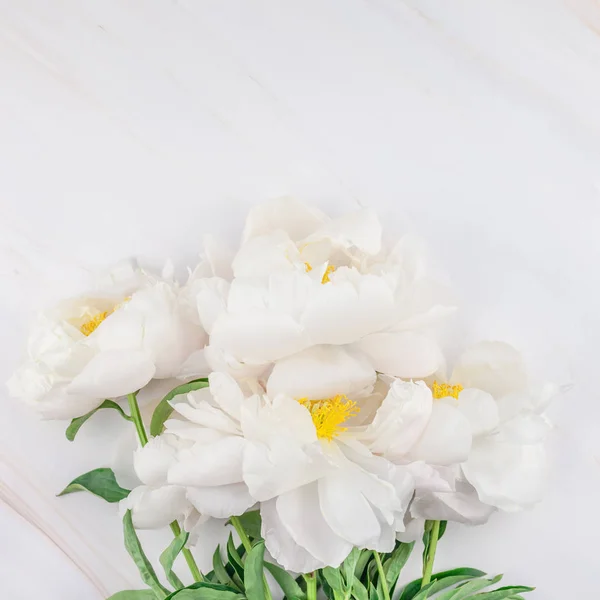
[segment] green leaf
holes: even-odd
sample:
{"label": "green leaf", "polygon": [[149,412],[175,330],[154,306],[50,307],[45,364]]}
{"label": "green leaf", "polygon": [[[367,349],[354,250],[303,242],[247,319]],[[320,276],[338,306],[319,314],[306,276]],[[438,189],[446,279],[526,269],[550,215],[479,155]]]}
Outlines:
{"label": "green leaf", "polygon": [[173,411],[173,407],[170,405],[170,401],[178,395],[186,394],[192,391],[208,387],[208,380],[204,378],[191,381],[185,384],[178,386],[169,392],[159,403],[156,407],[152,416],[150,428],[150,434],[155,437],[161,433],[165,422],[169,417]]}
{"label": "green leaf", "polygon": [[463,575],[458,575],[456,576],[451,576],[440,579],[434,580],[413,598],[413,600],[423,600],[426,596],[421,597],[421,592],[427,588],[429,597],[445,589],[462,582],[466,579],[471,579],[473,578]]}
{"label": "green leaf", "polygon": [[253,511],[247,512],[238,517],[240,523],[247,534],[250,538],[255,539],[261,539],[261,521],[260,512],[257,510]]}
{"label": "green leaf", "polygon": [[445,521],[440,521],[440,524],[438,537],[438,541],[442,538],[446,530],[448,521],[443,520]]}
{"label": "green leaf", "polygon": [[[230,533],[227,544],[227,553],[229,561],[234,570],[236,574],[239,578],[240,584],[243,579],[244,575],[244,568],[242,560],[240,555],[234,544],[232,534]],[[240,548],[243,550],[243,547]]]}
{"label": "green leaf", "polygon": [[369,600],[379,600],[379,596],[377,591],[376,589],[370,581],[369,584]]}
{"label": "green leaf", "polygon": [[353,549],[344,561],[341,568],[345,584],[345,590],[348,591],[352,586],[354,579],[354,575],[357,564],[361,554],[361,550],[357,548],[353,548]]}
{"label": "green leaf", "polygon": [[131,510],[127,510],[123,519],[124,533],[124,540],[126,549],[134,561],[140,573],[143,582],[155,592],[156,596],[160,599],[165,598],[170,592],[162,586],[151,564],[147,558],[143,550],[139,539],[133,526]]}
{"label": "green leaf", "polygon": [[235,588],[235,586],[224,565],[221,556],[220,546],[217,547],[213,555],[213,571],[219,583],[226,585],[230,585]]}
{"label": "green leaf", "polygon": [[336,596],[343,595],[344,589],[340,571],[336,568],[328,567],[324,567],[322,571],[323,576],[329,585]]}
{"label": "green leaf", "polygon": [[475,579],[462,584],[455,589],[445,592],[438,596],[437,600],[464,600],[471,597],[475,593],[485,588],[498,582],[502,578],[502,574],[491,579]]}
{"label": "green leaf", "polygon": [[107,600],[156,600],[156,594],[151,590],[126,590],[117,593],[109,597]]}
{"label": "green leaf", "polygon": [[[471,568],[462,567],[438,573],[432,575],[432,582],[454,576],[464,576],[464,579],[472,579],[472,578],[484,576],[486,572]],[[419,591],[421,587],[421,579],[417,579],[406,585],[399,599],[400,600],[412,600]]]}
{"label": "green leaf", "polygon": [[245,561],[244,572],[244,580],[245,594],[248,600],[265,600],[266,594],[263,570],[265,546],[264,541],[258,541],[248,553]]}
{"label": "green leaf", "polygon": [[184,589],[175,592],[168,596],[165,600],[169,600],[173,599],[178,600],[245,600],[245,597],[236,590],[222,585],[205,582],[197,582]]}
{"label": "green leaf", "polygon": [[64,489],[56,496],[61,496],[80,491],[87,491],[105,500],[110,503],[115,503],[129,496],[130,490],[120,487],[117,482],[113,471],[109,468],[99,468],[79,476],[75,479]]}
{"label": "green leaf", "polygon": [[265,562],[264,566],[271,574],[281,589],[287,600],[305,600],[306,596],[305,594],[292,575],[277,565],[271,563]]}
{"label": "green leaf", "polygon": [[176,589],[180,589],[184,587],[184,585],[178,577],[172,570],[174,562],[176,558],[184,547],[187,541],[189,536],[188,532],[183,531],[175,537],[165,551],[160,556],[159,560],[165,572],[168,582]]}
{"label": "green leaf", "polygon": [[368,594],[367,589],[355,575],[352,588],[352,596],[357,600],[368,600]]}
{"label": "green leaf", "polygon": [[385,561],[383,566],[387,584],[391,593],[393,593],[401,571],[405,565],[412,552],[415,543],[399,543],[394,550],[389,558]]}
{"label": "green leaf", "polygon": [[506,586],[508,587],[499,588],[495,590],[478,594],[472,596],[473,600],[504,600],[513,598],[520,593],[524,593],[534,591],[535,587],[519,586]]}
{"label": "green leaf", "polygon": [[109,400],[105,400],[104,402],[94,409],[82,416],[73,419],[65,432],[66,438],[70,441],[74,440],[79,430],[88,419],[101,409],[113,409],[119,412],[124,419],[131,421],[131,417],[126,414],[120,405],[113,401]]}
{"label": "green leaf", "polygon": [[369,562],[373,557],[372,550],[363,550],[358,560],[355,570],[355,575],[359,580],[363,581],[363,575],[366,569]]}

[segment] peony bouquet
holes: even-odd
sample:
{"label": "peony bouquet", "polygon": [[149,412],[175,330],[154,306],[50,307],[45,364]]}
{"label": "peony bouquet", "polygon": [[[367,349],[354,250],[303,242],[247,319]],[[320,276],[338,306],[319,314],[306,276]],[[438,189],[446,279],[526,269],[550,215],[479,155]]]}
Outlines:
{"label": "peony bouquet", "polygon": [[[90,293],[63,302],[39,316],[28,342],[27,358],[9,382],[9,391],[47,419],[70,419],[66,434],[70,441],[97,411],[109,409],[131,423],[139,441],[132,460],[139,485],[131,490],[119,486],[112,468],[99,468],[75,478],[60,494],[87,491],[120,506],[126,548],[139,570],[145,588],[115,593],[112,600],[260,600],[285,597],[289,600],[391,600],[483,600],[520,599],[530,586],[495,586],[499,580],[470,567],[434,573],[434,557],[448,521],[481,525],[496,511],[519,511],[540,501],[545,472],[544,440],[550,427],[543,411],[557,390],[551,384],[532,386],[519,353],[507,343],[485,340],[449,358],[444,355],[442,335],[455,310],[449,288],[430,270],[422,243],[410,235],[388,244],[377,216],[365,208],[335,219],[290,198],[261,204],[249,212],[239,249],[231,254],[213,238],[207,239],[203,259],[182,285],[169,274],[153,275],[128,262],[117,265]],[[137,530],[170,527],[174,538],[160,557],[160,570],[145,555]],[[422,546],[422,578],[408,583],[400,575],[416,543]]]}

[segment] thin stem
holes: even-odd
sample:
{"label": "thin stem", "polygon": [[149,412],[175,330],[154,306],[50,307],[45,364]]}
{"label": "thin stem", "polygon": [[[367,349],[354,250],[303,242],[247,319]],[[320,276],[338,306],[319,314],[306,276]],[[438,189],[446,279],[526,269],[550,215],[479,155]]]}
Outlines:
{"label": "thin stem", "polygon": [[432,527],[430,533],[430,539],[427,551],[426,559],[425,559],[423,567],[423,576],[421,585],[421,589],[430,583],[437,546],[438,538],[439,540],[440,525],[440,521],[432,521]]}
{"label": "thin stem", "polygon": [[[183,548],[181,551],[183,555],[195,581],[199,582],[204,580],[204,579],[191,552],[189,548]],[[179,536],[181,532],[181,529],[177,521],[173,521],[170,525],[170,527],[175,537]]]}
{"label": "thin stem", "polygon": [[317,600],[317,582],[316,573],[311,574],[304,574],[303,577],[306,583],[307,588],[306,593],[306,600]]}
{"label": "thin stem", "polygon": [[251,552],[252,546],[251,542],[242,525],[238,517],[235,516],[230,518],[231,523],[235,529],[247,553]]}
{"label": "thin stem", "polygon": [[388,586],[380,556],[379,552],[375,551],[374,550],[373,555],[375,559],[379,576],[379,580],[381,584],[382,590],[383,590],[384,600],[390,600],[390,595]]}
{"label": "thin stem", "polygon": [[[127,395],[131,415],[130,420],[134,423],[140,443],[143,447],[148,443],[148,439],[141,415],[137,399],[137,392]],[[191,552],[188,548],[183,548],[182,553],[188,565],[194,580],[198,582],[203,581],[203,577]],[[178,522],[175,520],[169,525],[175,537],[176,537],[182,532]]]}
{"label": "thin stem", "polygon": [[141,445],[144,446],[148,443],[148,439],[143,422],[137,401],[137,393],[132,393],[127,395],[131,414],[131,419],[134,423],[138,436]]}

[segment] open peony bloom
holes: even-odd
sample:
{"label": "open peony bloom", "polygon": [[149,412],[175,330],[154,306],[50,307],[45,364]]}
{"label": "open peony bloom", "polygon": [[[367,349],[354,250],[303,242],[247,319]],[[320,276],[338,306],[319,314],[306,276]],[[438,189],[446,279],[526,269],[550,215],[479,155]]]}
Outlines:
{"label": "open peony bloom", "polygon": [[[423,259],[414,241],[408,236],[389,249],[383,246],[381,225],[373,211],[364,209],[333,219],[290,198],[258,205],[248,216],[241,247],[232,261],[234,280],[230,283],[217,277],[198,294],[198,308],[201,322],[210,335],[207,358],[214,370],[227,370],[238,378],[265,373],[269,365],[318,346],[335,346],[348,356],[347,362],[357,361],[374,377],[376,372],[407,378],[428,376],[440,369],[442,357],[434,334],[440,320],[454,309],[438,300],[443,295],[426,274]],[[298,365],[290,362],[285,368],[295,371]]]}
{"label": "open peony bloom", "polygon": [[[448,382],[434,381],[429,389],[422,383],[406,383],[406,396],[402,402],[394,404],[390,395],[384,401],[372,425],[366,430],[364,442],[374,451],[394,462],[421,460],[435,467],[440,477],[445,477],[452,485],[452,489],[432,489],[426,481],[419,484],[409,514],[418,520],[450,520],[472,523],[484,523],[494,510],[514,511],[530,507],[541,499],[546,471],[544,441],[550,426],[543,412],[556,390],[554,386],[547,385],[533,392],[529,386],[522,358],[516,350],[507,344],[496,342],[482,342],[467,350],[458,361]],[[393,435],[394,423],[407,416],[413,421],[415,442],[409,449]]]}
{"label": "open peony bloom", "polygon": [[40,315],[29,337],[27,359],[7,384],[11,395],[24,401],[46,418],[65,419],[80,416],[98,406],[107,398],[115,398],[137,391],[154,378],[161,379],[176,377],[189,369],[188,361],[206,344],[206,333],[192,318],[193,313],[184,301],[187,289],[152,277],[125,262],[113,270],[102,287],[83,296],[62,302],[50,310]]}
{"label": "open peony bloom", "polygon": [[[405,511],[414,490],[414,479],[410,468],[396,465],[372,453],[358,438],[364,426],[352,424],[360,413],[362,403],[348,400],[343,394],[324,399],[295,398],[285,395],[244,394],[232,376],[214,372],[209,379],[211,387],[188,394],[187,401],[173,405],[181,418],[167,421],[165,433],[140,450],[136,467],[141,480],[155,484],[134,490],[126,502],[132,507],[134,521],[139,525],[159,526],[180,514],[187,501],[202,515],[221,519],[242,513],[258,502],[262,518],[262,534],[271,555],[288,570],[307,572],[326,565],[338,566],[354,546],[388,552],[393,548],[397,531],[403,531]],[[140,464],[151,464],[158,473],[155,479],[143,472]],[[150,522],[148,514],[161,514],[164,518]],[[164,509],[157,509],[156,500],[159,496],[165,503]]]}

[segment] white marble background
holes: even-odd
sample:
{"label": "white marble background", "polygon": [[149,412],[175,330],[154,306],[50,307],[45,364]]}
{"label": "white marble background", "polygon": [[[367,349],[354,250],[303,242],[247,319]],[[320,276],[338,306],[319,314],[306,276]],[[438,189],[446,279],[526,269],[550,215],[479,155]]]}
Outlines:
{"label": "white marble background", "polygon": [[[532,513],[498,516],[483,528],[450,528],[439,553],[438,568],[468,565],[506,574],[507,582],[538,585],[531,600],[555,600],[597,596],[600,489],[600,386],[598,382],[600,277],[600,3],[589,0],[0,0],[0,375],[4,381],[19,361],[31,312],[82,284],[88,272],[125,256],[138,256],[147,264],[159,264],[168,255],[181,267],[194,261],[204,232],[217,230],[234,241],[248,207],[266,197],[292,193],[335,213],[361,204],[377,207],[391,229],[417,231],[427,238],[460,291],[467,342],[483,336],[508,340],[522,348],[537,374],[573,387],[551,411],[556,424],[551,450],[555,467],[547,499]],[[116,508],[84,494],[58,499],[53,495],[80,472],[109,463],[122,426],[113,415],[99,415],[73,444],[64,440],[64,424],[38,421],[0,392],[0,587],[3,597],[15,599],[99,600],[124,587],[140,587],[136,571],[123,550]]]}

